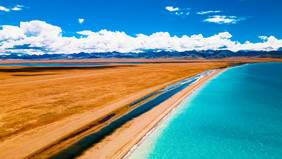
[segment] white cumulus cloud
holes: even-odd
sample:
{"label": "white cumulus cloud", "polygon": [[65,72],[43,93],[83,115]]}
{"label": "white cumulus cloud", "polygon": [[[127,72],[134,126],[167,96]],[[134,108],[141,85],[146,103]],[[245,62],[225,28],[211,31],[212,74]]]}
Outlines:
{"label": "white cumulus cloud", "polygon": [[16,11],[19,11],[23,9],[25,7],[22,5],[16,5],[15,7],[10,10]]}
{"label": "white cumulus cloud", "polygon": [[173,6],[167,6],[166,9],[167,10],[171,12],[176,11],[178,11],[180,9],[177,7],[174,8]]}
{"label": "white cumulus cloud", "polygon": [[266,36],[259,36],[259,38],[263,40],[267,40],[269,38]]}
{"label": "white cumulus cloud", "polygon": [[16,5],[16,6],[12,8],[8,8],[3,6],[0,6],[0,11],[10,12],[11,11],[19,11],[23,9],[24,8],[26,7],[22,5]]}
{"label": "white cumulus cloud", "polygon": [[213,16],[209,16],[209,18],[205,19],[204,22],[208,22],[220,24],[235,24],[239,21],[244,20],[244,18],[239,18],[236,16],[231,16],[219,15],[215,15]]}
{"label": "white cumulus cloud", "polygon": [[52,25],[42,21],[34,20],[35,21],[21,22],[19,26],[4,25],[0,27],[0,54],[19,53],[35,54],[54,53],[67,53],[65,54],[84,52],[109,52],[116,51],[124,53],[129,52],[141,52],[147,50],[183,51],[200,50],[213,50],[228,49],[232,51],[245,50],[276,50],[282,47],[282,41],[272,36],[268,37],[260,36],[263,42],[255,43],[246,42],[242,44],[236,41],[231,40],[232,36],[230,33],[226,32],[219,33],[209,37],[205,37],[201,34],[188,36],[187,34],[180,37],[176,36],[172,36],[167,32],[157,32],[150,35],[138,34],[134,37],[128,35],[124,32],[103,30],[96,32],[89,30],[77,31],[77,37],[66,37],[62,35],[62,30],[60,27]]}
{"label": "white cumulus cloud", "polygon": [[2,11],[9,12],[10,10],[10,9],[3,6],[0,6],[0,11]]}
{"label": "white cumulus cloud", "polygon": [[188,15],[189,15],[190,11],[189,13],[190,8],[181,8],[175,7],[175,8],[172,6],[167,6],[166,9],[167,10],[170,12],[171,12],[172,15],[183,16],[184,17]]}
{"label": "white cumulus cloud", "polygon": [[84,21],[84,19],[83,18],[79,18],[78,21],[81,25]]}

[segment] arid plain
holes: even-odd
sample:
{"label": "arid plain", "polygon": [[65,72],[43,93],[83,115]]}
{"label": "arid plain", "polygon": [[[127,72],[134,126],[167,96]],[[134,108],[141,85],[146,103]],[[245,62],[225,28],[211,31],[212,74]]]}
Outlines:
{"label": "arid plain", "polygon": [[[76,132],[89,123],[94,122],[114,112],[120,114],[125,112],[124,106],[166,86],[173,83],[211,69],[221,68],[236,64],[242,60],[237,60],[207,61],[188,61],[177,63],[159,63],[136,64],[123,64],[99,66],[59,67],[21,67],[1,66],[0,69],[0,126],[0,156],[11,158],[25,157],[45,148],[49,146],[72,133]],[[249,62],[257,62],[255,59]],[[245,63],[249,60],[243,60]]]}

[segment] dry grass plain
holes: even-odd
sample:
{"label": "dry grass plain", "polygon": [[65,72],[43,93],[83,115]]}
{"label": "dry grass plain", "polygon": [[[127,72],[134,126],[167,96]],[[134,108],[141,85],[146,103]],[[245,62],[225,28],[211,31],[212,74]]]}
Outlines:
{"label": "dry grass plain", "polygon": [[206,70],[222,67],[229,65],[228,63],[168,63],[164,64],[156,64],[101,66],[75,67],[0,67],[0,86],[0,116],[1,120],[0,127],[0,142],[6,138],[26,130],[58,120],[74,114],[80,113],[95,108],[102,108],[129,95],[146,89],[155,86],[174,80],[196,74]]}

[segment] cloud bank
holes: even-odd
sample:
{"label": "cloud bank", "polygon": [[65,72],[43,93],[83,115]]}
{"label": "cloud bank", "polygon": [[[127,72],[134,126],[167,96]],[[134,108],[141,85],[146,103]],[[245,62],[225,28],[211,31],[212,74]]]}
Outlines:
{"label": "cloud bank", "polygon": [[213,50],[228,49],[232,51],[245,50],[276,50],[282,47],[282,40],[279,40],[273,36],[268,37],[260,36],[263,42],[255,43],[246,42],[242,44],[231,40],[232,35],[230,33],[226,32],[219,33],[209,37],[203,37],[202,34],[189,36],[185,35],[181,37],[172,36],[167,32],[157,32],[151,35],[138,34],[134,37],[128,35],[124,32],[115,31],[115,32],[104,30],[97,32],[86,30],[77,32],[78,37],[68,37],[62,36],[63,31],[60,27],[52,25],[42,21],[36,21],[25,22],[21,22],[19,26],[4,25],[0,30],[0,54],[21,53],[33,54],[56,53],[67,53],[65,54],[84,52],[109,52],[116,51],[124,53],[129,52],[141,52],[147,50],[185,51],[196,50]]}

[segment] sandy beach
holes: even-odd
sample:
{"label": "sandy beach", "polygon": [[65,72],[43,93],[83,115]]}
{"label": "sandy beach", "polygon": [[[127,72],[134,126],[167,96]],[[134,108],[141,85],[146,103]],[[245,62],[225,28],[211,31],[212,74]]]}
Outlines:
{"label": "sandy beach", "polygon": [[86,159],[95,158],[123,158],[131,149],[135,145],[149,132],[167,115],[179,104],[186,98],[202,85],[224,69],[222,69],[205,76],[183,90],[150,111],[136,118],[123,126],[116,131],[111,135],[107,137],[102,141],[91,148],[84,153],[80,158]]}

